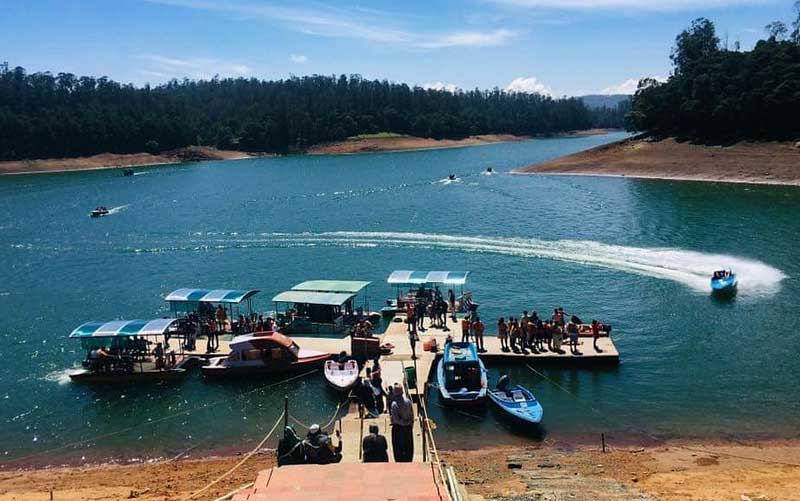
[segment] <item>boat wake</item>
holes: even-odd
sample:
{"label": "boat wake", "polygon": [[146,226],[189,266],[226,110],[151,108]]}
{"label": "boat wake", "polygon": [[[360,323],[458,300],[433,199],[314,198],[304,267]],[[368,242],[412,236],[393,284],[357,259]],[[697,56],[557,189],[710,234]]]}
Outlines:
{"label": "boat wake", "polygon": [[131,204],[128,204],[120,206],[110,208],[108,214],[105,216],[117,214],[128,208]]}
{"label": "boat wake", "polygon": [[301,234],[270,234],[262,235],[290,243],[306,245],[330,245],[356,247],[410,247],[486,253],[563,261],[601,267],[680,283],[698,291],[707,292],[710,288],[710,275],[721,266],[734,269],[740,280],[740,292],[759,294],[776,292],[785,276],[780,270],[759,261],[728,255],[721,255],[671,248],[643,248],[613,245],[592,241],[565,240],[551,241],[535,239],[496,237],[475,237],[417,233],[377,232],[329,232]]}
{"label": "boat wake", "polygon": [[454,178],[450,179],[452,178],[447,177],[434,182],[433,184],[437,184],[446,185],[461,183],[462,179],[458,177]]}
{"label": "boat wake", "polygon": [[760,261],[728,255],[706,253],[674,248],[645,248],[613,245],[587,240],[547,240],[503,237],[461,236],[438,234],[394,232],[362,232],[343,231],[314,233],[265,233],[249,235],[207,234],[188,246],[132,250],[137,253],[181,251],[210,251],[230,249],[302,247],[394,248],[414,248],[495,254],[535,259],[547,259],[605,268],[679,283],[699,292],[709,292],[711,273],[720,268],[731,268],[738,274],[740,294],[770,294],[779,290],[781,281],[786,277],[782,271]]}
{"label": "boat wake", "polygon": [[72,367],[72,368],[53,371],[45,375],[42,379],[49,382],[54,382],[60,385],[62,385],[70,383],[70,373],[74,372],[78,367]]}

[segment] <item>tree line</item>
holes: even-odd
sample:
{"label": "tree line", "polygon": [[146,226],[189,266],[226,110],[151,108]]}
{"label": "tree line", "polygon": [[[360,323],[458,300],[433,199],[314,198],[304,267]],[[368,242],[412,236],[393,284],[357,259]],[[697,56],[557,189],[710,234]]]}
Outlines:
{"label": "tree line", "polygon": [[49,72],[28,73],[21,66],[0,75],[0,159],[15,159],[84,156],[103,152],[126,153],[166,150],[191,145],[207,145],[225,149],[280,153],[302,151],[315,144],[342,140],[355,135],[388,132],[440,139],[483,134],[538,135],[585,129],[598,125],[621,128],[625,114],[617,109],[590,110],[577,98],[553,98],[537,94],[511,93],[497,89],[450,92],[426,89],[380,80],[367,80],[358,75],[296,77],[274,81],[247,79],[175,80],[154,87],[118,83],[106,77],[79,77],[65,72],[54,75]]}
{"label": "tree line", "polygon": [[740,51],[738,43],[731,49],[720,43],[714,24],[705,18],[695,19],[689,27],[678,35],[671,56],[674,72],[664,84],[651,79],[642,79],[633,100],[632,109],[625,117],[627,129],[634,131],[644,131],[657,136],[670,136],[707,143],[727,143],[742,140],[800,140],[800,0],[794,4],[796,18],[789,27],[779,20],[765,26],[766,38],[758,41],[751,51]]}

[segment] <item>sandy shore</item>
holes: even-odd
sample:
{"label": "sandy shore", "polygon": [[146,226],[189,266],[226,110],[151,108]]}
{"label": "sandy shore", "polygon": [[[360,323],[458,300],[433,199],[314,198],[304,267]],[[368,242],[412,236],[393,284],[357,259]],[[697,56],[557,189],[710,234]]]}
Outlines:
{"label": "sandy shore", "polygon": [[139,167],[170,164],[192,161],[219,160],[230,160],[252,158],[250,154],[237,151],[219,150],[209,147],[200,147],[192,146],[163,152],[157,156],[148,153],[120,154],[106,153],[88,157],[11,161],[0,161],[0,175],[42,173],[106,169],[122,167]]}
{"label": "sandy shore", "polygon": [[[470,494],[492,499],[552,499],[603,500],[657,499],[668,500],[704,499],[757,500],[800,499],[800,440],[722,441],[670,441],[655,445],[651,442],[642,446],[627,440],[624,445],[616,445],[613,438],[608,441],[606,454],[602,452],[598,444],[591,445],[548,439],[540,445],[498,447],[475,450],[441,451],[442,459],[454,468]],[[5,466],[0,472],[0,500],[47,500],[53,490],[53,499],[70,501],[81,499],[105,500],[135,497],[144,500],[164,500],[179,499],[203,487],[236,464],[242,456],[232,456],[123,465],[112,464],[77,467],[59,467],[11,470]],[[214,499],[254,480],[258,471],[274,466],[274,455],[268,452],[253,457],[228,478],[213,487],[198,499]]]}
{"label": "sandy shore", "polygon": [[765,184],[800,185],[800,147],[790,142],[776,142],[756,143],[742,142],[729,146],[704,146],[677,142],[672,138],[658,141],[632,138],[580,152],[550,161],[516,170],[516,174],[550,174],[612,176],[664,179]]}

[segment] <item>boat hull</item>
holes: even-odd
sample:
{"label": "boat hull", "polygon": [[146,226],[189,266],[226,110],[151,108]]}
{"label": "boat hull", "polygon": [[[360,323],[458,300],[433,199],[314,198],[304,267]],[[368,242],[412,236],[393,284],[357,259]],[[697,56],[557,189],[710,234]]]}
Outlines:
{"label": "boat hull", "polygon": [[338,392],[344,393],[349,391],[356,383],[359,373],[358,365],[354,362],[348,362],[345,370],[339,370],[337,362],[327,361],[325,367],[324,378],[328,387]]}
{"label": "boat hull", "polygon": [[520,386],[516,386],[508,389],[511,391],[519,391],[526,399],[519,401],[509,401],[509,399],[503,397],[507,394],[499,390],[490,390],[488,393],[489,398],[497,409],[510,419],[519,424],[539,426],[543,417],[543,408],[530,391]]}
{"label": "boat hull", "polygon": [[326,360],[330,358],[329,354],[325,354],[287,364],[235,366],[227,366],[222,363],[226,357],[211,360],[209,364],[201,368],[202,375],[209,378],[237,378],[267,376],[272,376],[282,374],[294,374],[300,372],[321,368]]}
{"label": "boat hull", "polygon": [[738,280],[735,274],[730,275],[730,276],[719,279],[711,279],[711,288],[712,294],[719,295],[731,295],[736,294],[738,287]]}
{"label": "boat hull", "polygon": [[160,371],[145,371],[126,373],[117,373],[97,372],[86,370],[81,370],[68,375],[73,382],[95,384],[123,383],[140,382],[150,382],[169,381],[182,379],[187,373],[186,369],[180,368]]}

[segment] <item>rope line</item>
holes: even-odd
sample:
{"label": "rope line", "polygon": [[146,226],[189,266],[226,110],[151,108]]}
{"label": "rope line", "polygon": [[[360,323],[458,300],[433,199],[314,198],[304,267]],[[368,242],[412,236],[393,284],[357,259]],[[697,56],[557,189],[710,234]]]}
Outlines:
{"label": "rope line", "polygon": [[144,426],[148,426],[176,418],[190,415],[192,413],[229,400],[232,398],[239,398],[260,391],[264,391],[276,386],[284,384],[307,376],[318,371],[320,369],[315,369],[296,376],[295,376],[264,386],[260,387],[200,405],[196,407],[173,414],[154,419],[111,432],[72,442],[49,449],[6,460],[3,462],[10,463],[20,461],[57,451],[125,433]]}
{"label": "rope line", "polygon": [[258,444],[234,466],[211,482],[204,487],[183,499],[187,500],[191,499],[204,492],[228,476],[241,466],[260,450],[266,442],[275,431],[285,415],[285,411],[282,411],[275,422],[273,426],[270,430]]}
{"label": "rope line", "polygon": [[[709,449],[702,449],[669,442],[661,438],[657,437],[642,429],[626,424],[630,430],[640,433],[661,444],[693,452],[723,456],[763,463],[768,464],[773,464],[796,467],[800,467],[800,463],[797,463],[746,456]],[[609,417],[589,404],[580,399],[577,394],[569,390],[528,364],[525,364],[527,368],[574,398],[580,403],[588,408],[608,422],[614,422]]]}

